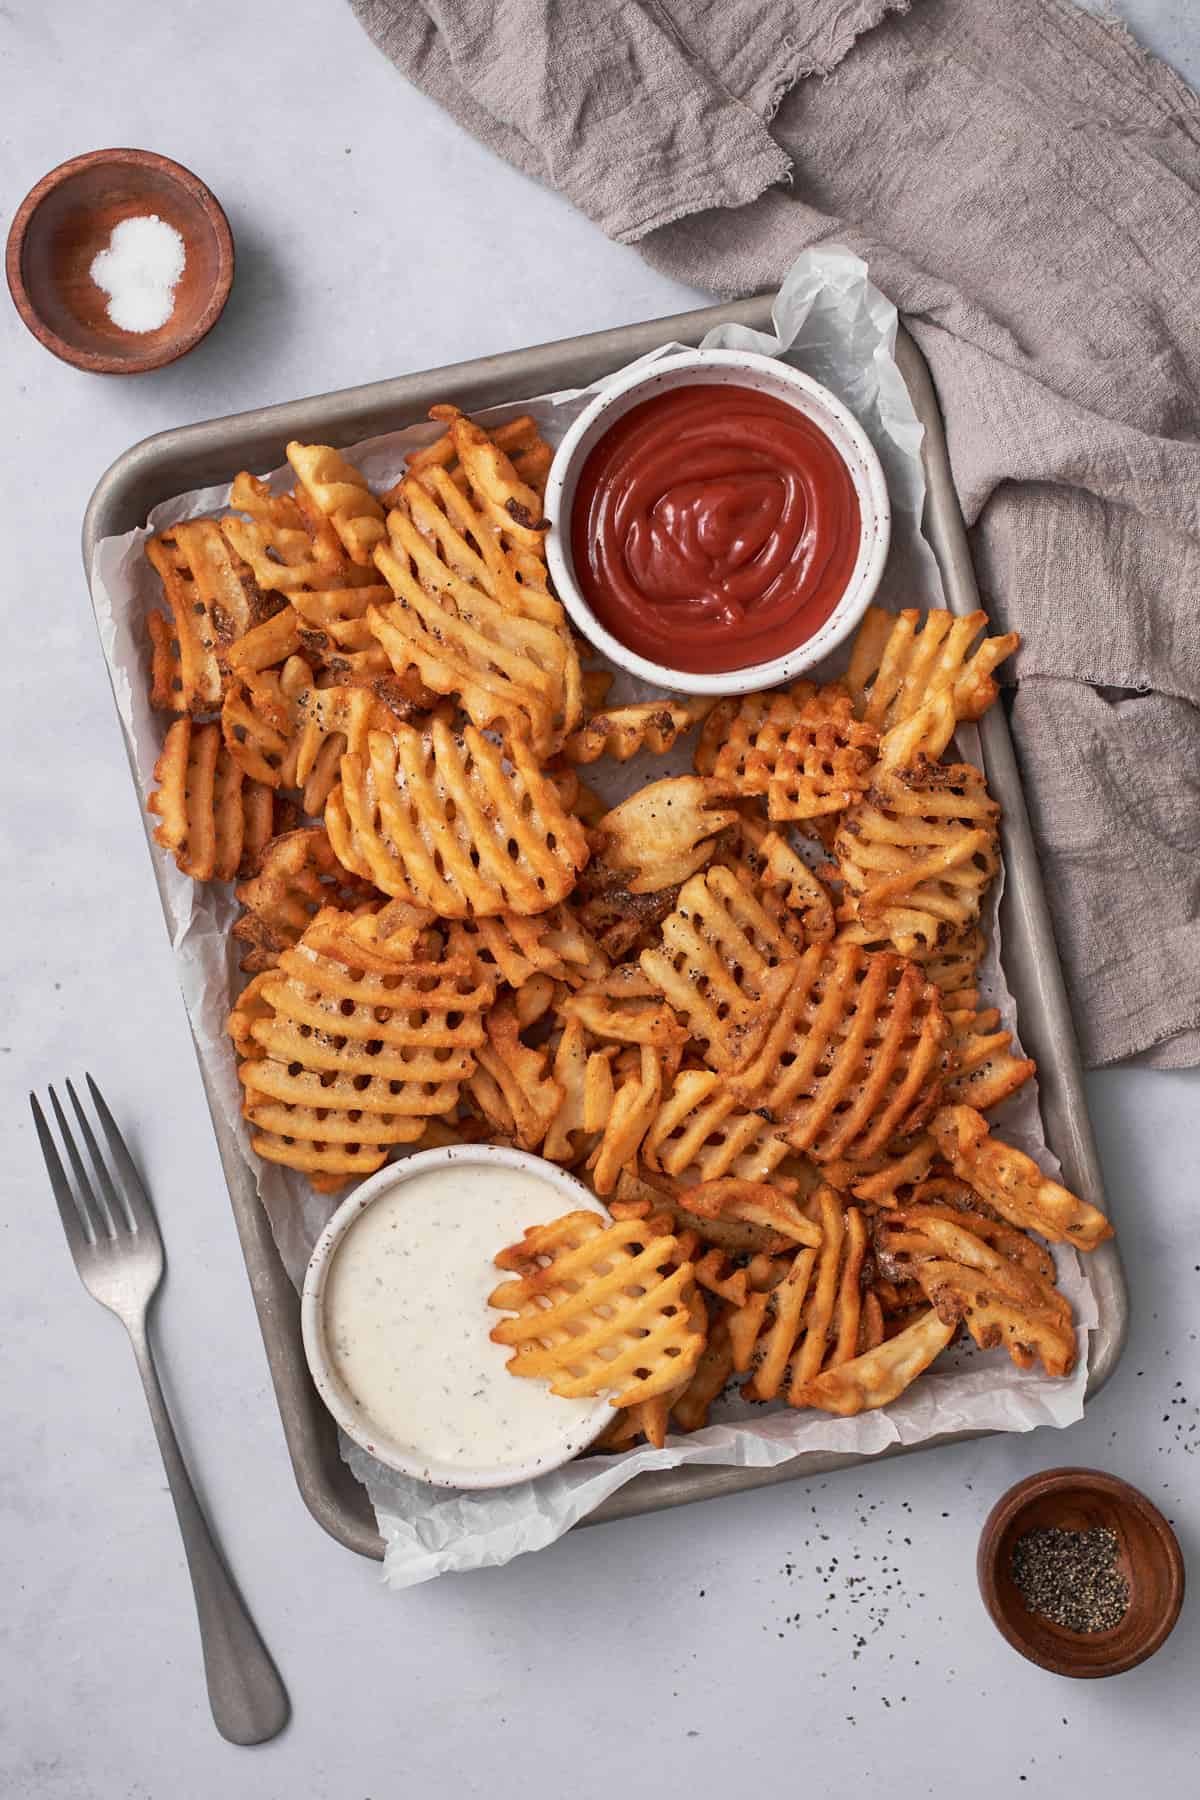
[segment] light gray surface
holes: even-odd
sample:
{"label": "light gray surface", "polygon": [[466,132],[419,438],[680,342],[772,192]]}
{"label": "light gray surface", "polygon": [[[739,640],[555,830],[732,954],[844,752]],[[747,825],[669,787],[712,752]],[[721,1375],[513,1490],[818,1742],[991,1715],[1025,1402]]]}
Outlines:
{"label": "light gray surface", "polygon": [[[21,3],[0,16],[0,198],[5,222],[32,181],[63,157],[103,143],[136,143],[174,155],[208,179],[231,212],[241,271],[225,321],[180,367],[131,382],[90,378],[54,363],[0,304],[5,393],[1,490],[8,639],[3,681],[6,948],[0,1057],[12,1130],[1,1211],[6,1364],[0,1538],[5,1601],[0,1629],[0,1795],[18,1800],[379,1800],[394,1793],[553,1797],[676,1787],[713,1796],[751,1775],[840,1795],[872,1776],[900,1798],[942,1792],[1120,1795],[1136,1784],[1185,1790],[1197,1774],[1193,1673],[1200,1637],[1194,1601],[1159,1659],[1111,1684],[1065,1684],[1025,1666],[990,1632],[973,1588],[975,1534],[992,1499],[1019,1474],[1060,1461],[1097,1462],[1139,1483],[1174,1517],[1189,1556],[1200,1542],[1198,1464],[1184,1447],[1200,1438],[1197,1076],[1115,1071],[1090,1079],[1093,1109],[1133,1298],[1134,1330],[1122,1368],[1086,1423],[1066,1434],[993,1442],[589,1532],[512,1567],[395,1596],[311,1523],[293,1487],[77,561],[77,520],[98,473],[131,440],[172,423],[682,308],[703,298],[653,276],[554,199],[500,168],[400,84],[336,2],[146,6]],[[153,1441],[120,1331],[80,1294],[26,1121],[25,1088],[90,1063],[135,1143],[157,1197],[171,1264],[160,1317],[164,1372],[220,1534],[293,1695],[295,1721],[277,1743],[248,1753],[222,1744],[209,1722],[184,1567]],[[1200,81],[1200,24],[1190,0],[1122,9],[1195,81]]]}

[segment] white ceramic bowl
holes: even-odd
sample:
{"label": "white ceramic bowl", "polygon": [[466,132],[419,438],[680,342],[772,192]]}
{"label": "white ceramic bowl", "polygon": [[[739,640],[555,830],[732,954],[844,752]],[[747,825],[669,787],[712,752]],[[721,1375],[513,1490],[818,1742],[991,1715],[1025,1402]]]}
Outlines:
{"label": "white ceramic bowl", "polygon": [[[673,354],[620,375],[578,416],[559,446],[547,480],[545,512],[550,524],[547,540],[548,565],[557,592],[578,630],[614,664],[668,690],[706,695],[722,695],[754,691],[787,682],[822,659],[855,629],[876,591],[885,566],[890,538],[890,504],[883,471],[873,445],[853,415],[831,392],[800,371],[769,356],[740,351],[696,350]],[[628,648],[599,622],[575,580],[571,540],[571,518],[577,481],[588,455],[609,428],[634,407],[668,389],[699,385],[740,385],[768,393],[791,404],[831,440],[849,470],[858,502],[862,526],[858,555],[845,590],[828,619],[808,640],[777,659],[729,671],[712,673],[678,670],[652,662]]]}
{"label": "white ceramic bowl", "polygon": [[337,1251],[352,1225],[374,1201],[421,1173],[451,1165],[497,1165],[524,1170],[563,1193],[563,1212],[588,1209],[608,1220],[607,1210],[575,1176],[535,1155],[505,1147],[481,1144],[444,1147],[420,1152],[384,1167],[353,1190],[329,1221],[316,1244],[308,1265],[301,1297],[302,1338],[309,1368],[321,1399],[348,1436],[393,1470],[441,1486],[476,1489],[506,1486],[558,1467],[592,1443],[614,1416],[607,1397],[595,1401],[594,1427],[564,1437],[562,1455],[547,1454],[544,1445],[535,1461],[474,1469],[445,1465],[411,1453],[377,1424],[364,1417],[336,1373],[327,1343],[324,1301],[327,1277]]}

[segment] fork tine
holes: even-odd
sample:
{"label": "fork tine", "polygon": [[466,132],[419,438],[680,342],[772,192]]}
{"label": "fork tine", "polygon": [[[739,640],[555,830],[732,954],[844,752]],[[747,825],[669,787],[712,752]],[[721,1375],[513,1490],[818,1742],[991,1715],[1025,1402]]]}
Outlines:
{"label": "fork tine", "polygon": [[50,1087],[48,1091],[60,1133],[75,1179],[75,1199],[81,1213],[86,1216],[95,1240],[105,1237],[111,1238],[116,1234],[105,1210],[98,1202],[54,1087]]}
{"label": "fork tine", "polygon": [[85,1079],[120,1178],[122,1196],[134,1230],[157,1235],[157,1223],[152,1204],[139,1173],[110,1110],[91,1074],[86,1072]]}
{"label": "fork tine", "polygon": [[84,1138],[100,1191],[100,1203],[112,1234],[116,1235],[120,1229],[136,1230],[129,1206],[123,1203],[98,1145],[89,1120],[82,1107],[72,1083],[68,1078],[65,1085]]}
{"label": "fork tine", "polygon": [[94,1226],[89,1215],[78,1207],[46,1120],[36,1095],[31,1093],[29,1097],[38,1136],[51,1186],[71,1252],[77,1261],[95,1242]]}

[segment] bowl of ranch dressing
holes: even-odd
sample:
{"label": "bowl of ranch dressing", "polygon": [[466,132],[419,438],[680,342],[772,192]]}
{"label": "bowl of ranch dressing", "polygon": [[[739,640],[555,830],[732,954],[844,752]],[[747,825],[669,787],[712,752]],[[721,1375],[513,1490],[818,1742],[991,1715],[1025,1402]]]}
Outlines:
{"label": "bowl of ranch dressing", "polygon": [[563,1464],[594,1440],[613,1416],[607,1396],[561,1399],[541,1380],[513,1376],[506,1367],[512,1351],[491,1341],[489,1333],[503,1315],[488,1306],[488,1295],[505,1278],[492,1261],[497,1252],[520,1239],[526,1229],[583,1208],[607,1218],[606,1209],[576,1177],[530,1153],[485,1144],[453,1146],[418,1153],[381,1170],[354,1190],[326,1226],[312,1254],[302,1293],[302,1334],[309,1367],[323,1403],[353,1440],[392,1469],[438,1486],[494,1488],[534,1477]]}

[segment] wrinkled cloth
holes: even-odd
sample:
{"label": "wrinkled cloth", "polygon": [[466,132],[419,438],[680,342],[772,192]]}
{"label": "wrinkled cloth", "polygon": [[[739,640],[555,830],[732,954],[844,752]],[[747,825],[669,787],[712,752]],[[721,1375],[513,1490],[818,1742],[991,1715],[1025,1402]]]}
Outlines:
{"label": "wrinkled cloth", "polygon": [[1023,633],[1011,716],[1085,1060],[1095,1065],[1139,1055],[1161,1067],[1200,1063],[1200,128],[1200,99],[1167,67],[1141,51],[1124,27],[1056,0],[694,0],[351,0],[364,26],[399,68],[500,156],[567,195],[606,231],[670,274],[726,298],[775,286],[799,252],[820,241],[842,241],[869,261],[872,278],[899,306],[932,368],[984,599],[997,627]]}

